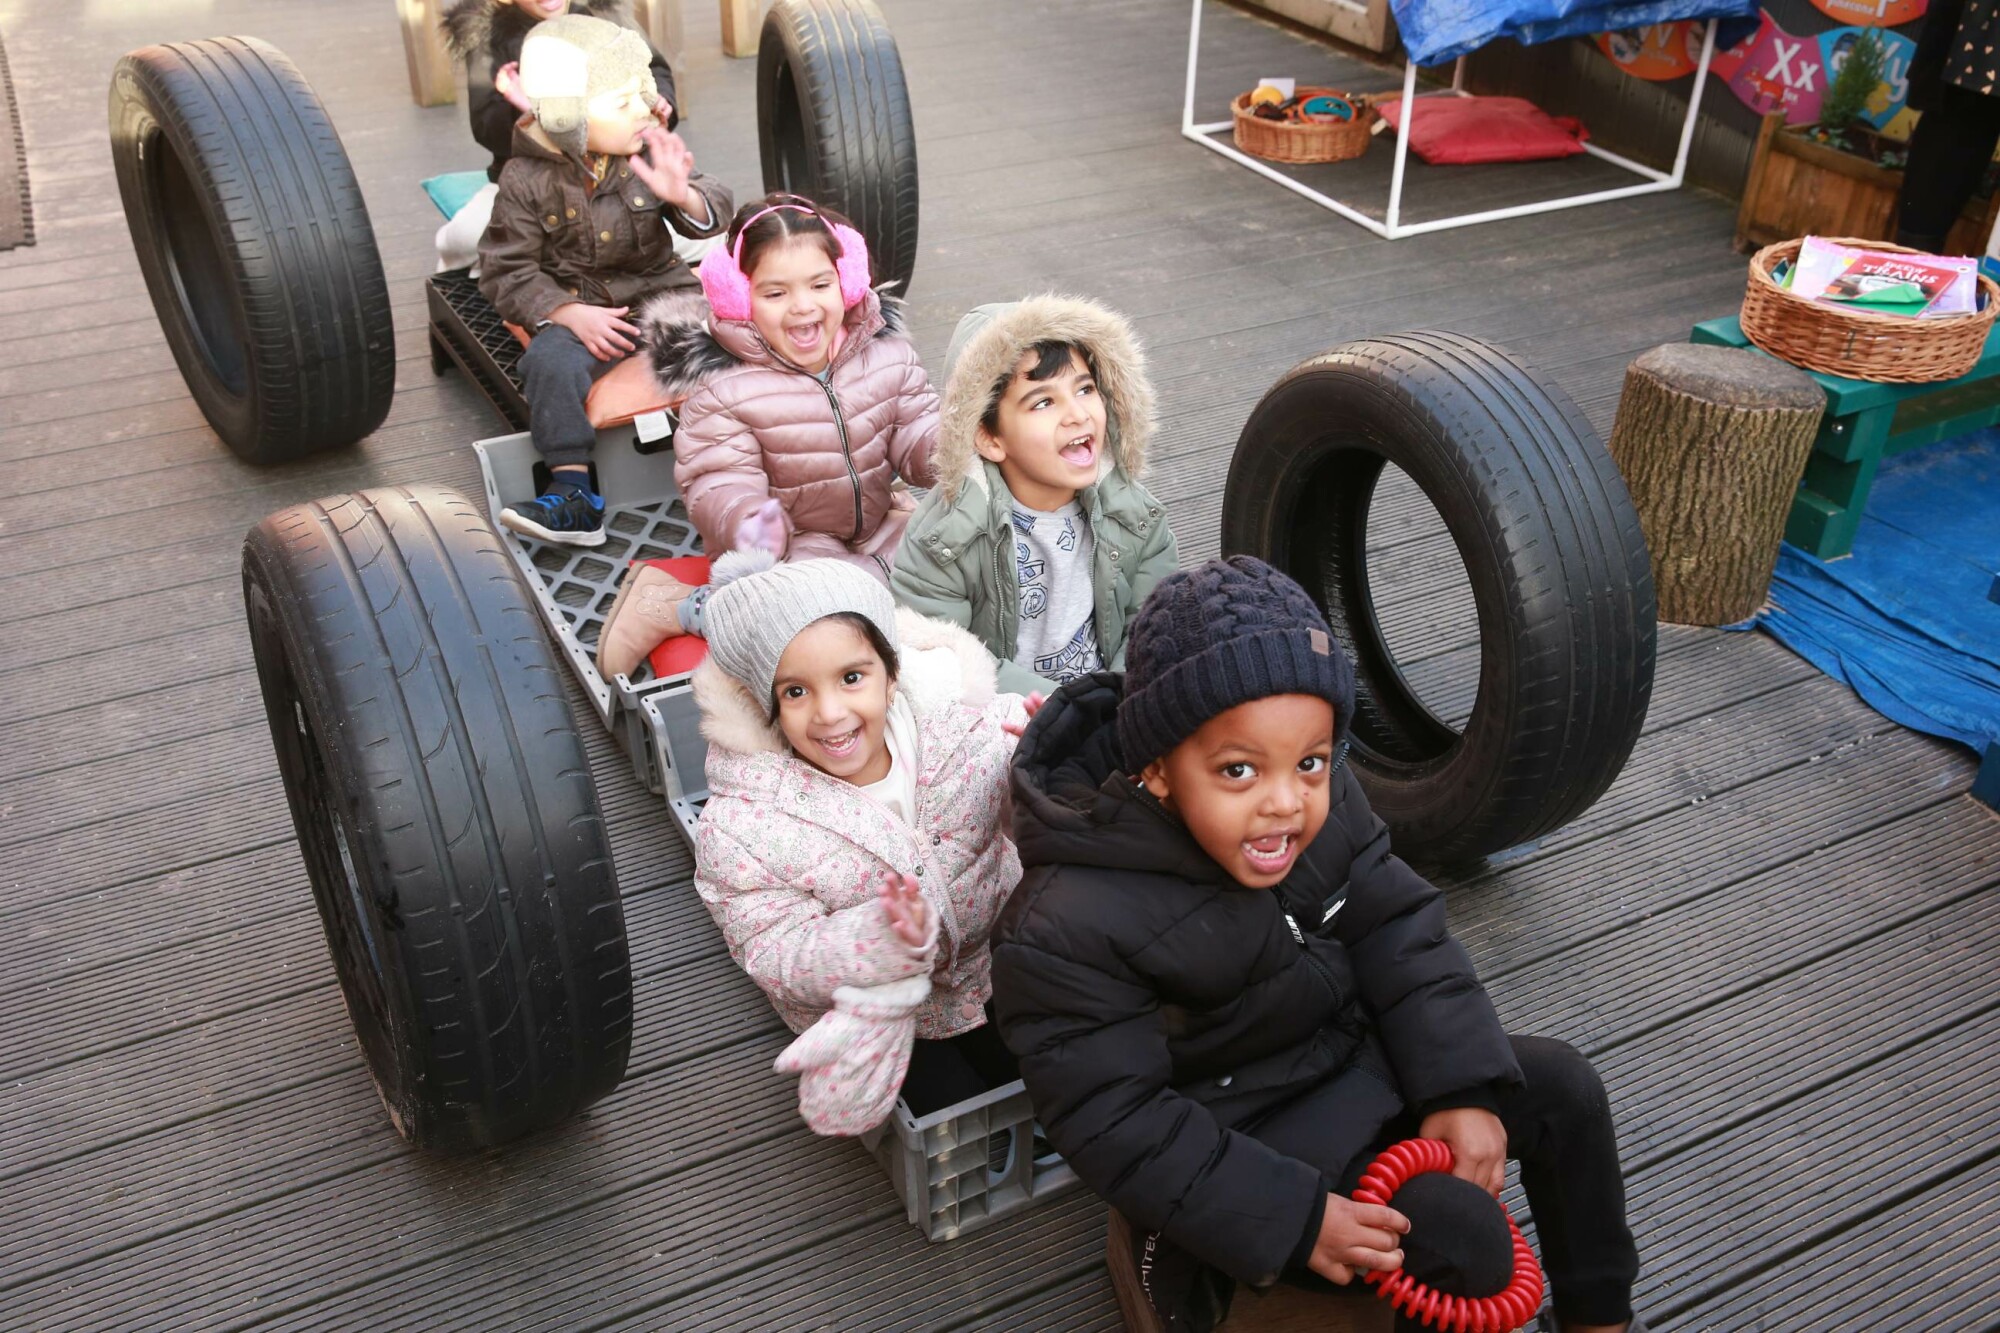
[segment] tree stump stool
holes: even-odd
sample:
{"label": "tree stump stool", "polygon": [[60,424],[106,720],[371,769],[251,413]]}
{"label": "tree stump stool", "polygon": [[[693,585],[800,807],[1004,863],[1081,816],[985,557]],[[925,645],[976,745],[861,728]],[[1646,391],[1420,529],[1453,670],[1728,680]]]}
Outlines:
{"label": "tree stump stool", "polygon": [[1759,353],[1697,344],[1669,344],[1643,353],[1628,368],[1609,447],[1628,485],[1646,537],[1661,621],[1710,626],[1740,623],[1756,613],[1767,594],[1786,520],[1826,403],[1825,394],[1804,371]]}

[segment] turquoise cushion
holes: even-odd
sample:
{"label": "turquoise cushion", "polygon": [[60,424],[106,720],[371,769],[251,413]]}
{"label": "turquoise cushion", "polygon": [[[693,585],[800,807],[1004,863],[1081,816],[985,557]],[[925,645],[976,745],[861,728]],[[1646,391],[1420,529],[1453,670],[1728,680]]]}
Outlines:
{"label": "turquoise cushion", "polygon": [[422,181],[422,187],[446,218],[454,217],[474,195],[489,183],[486,171],[476,170],[438,175]]}

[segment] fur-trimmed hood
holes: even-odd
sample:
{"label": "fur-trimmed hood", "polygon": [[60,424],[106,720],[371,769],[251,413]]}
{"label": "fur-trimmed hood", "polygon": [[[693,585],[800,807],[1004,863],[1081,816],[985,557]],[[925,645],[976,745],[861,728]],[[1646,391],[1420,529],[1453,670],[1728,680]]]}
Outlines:
{"label": "fur-trimmed hood", "polygon": [[977,466],[976,434],[997,383],[1010,375],[1024,353],[1042,340],[1069,343],[1085,349],[1107,407],[1109,448],[1103,467],[1115,464],[1134,480],[1142,477],[1155,421],[1155,396],[1146,371],[1144,350],[1128,320],[1106,307],[1088,299],[1050,293],[1011,302],[978,306],[961,320],[947,353],[939,437],[935,460],[940,488],[951,499]]}
{"label": "fur-trimmed hood", "polygon": [[[655,376],[669,395],[683,398],[714,375],[738,365],[783,366],[750,320],[716,320],[703,297],[689,304],[685,293],[665,293],[641,306],[634,317]],[[902,300],[873,290],[844,314],[843,327],[846,337],[834,360],[836,365],[857,353],[862,343],[877,336],[904,336],[905,325]]]}
{"label": "fur-trimmed hood", "polygon": [[[896,687],[920,722],[928,713],[956,704],[980,709],[996,697],[997,682],[995,661],[975,637],[961,627],[897,607],[896,622],[901,671]],[[701,733],[712,748],[741,755],[770,753],[789,756],[789,746],[768,708],[741,682],[728,675],[710,657],[692,676],[691,688],[701,715]]]}
{"label": "fur-trimmed hood", "polygon": [[[448,46],[457,59],[462,60],[476,53],[490,53],[497,42],[506,41],[516,49],[528,30],[540,22],[511,3],[499,3],[495,0],[457,0],[442,14],[441,25]],[[572,0],[569,11],[615,22],[629,26],[629,7],[625,0]]]}

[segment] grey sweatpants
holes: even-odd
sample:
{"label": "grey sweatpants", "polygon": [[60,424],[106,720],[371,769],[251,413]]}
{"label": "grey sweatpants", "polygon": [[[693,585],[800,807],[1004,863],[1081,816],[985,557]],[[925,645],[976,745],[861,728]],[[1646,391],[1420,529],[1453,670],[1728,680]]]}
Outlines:
{"label": "grey sweatpants", "polygon": [[550,468],[590,463],[596,434],[585,412],[585,401],[594,382],[625,359],[597,360],[570,329],[554,324],[534,336],[519,362],[530,409],[530,431],[534,445]]}

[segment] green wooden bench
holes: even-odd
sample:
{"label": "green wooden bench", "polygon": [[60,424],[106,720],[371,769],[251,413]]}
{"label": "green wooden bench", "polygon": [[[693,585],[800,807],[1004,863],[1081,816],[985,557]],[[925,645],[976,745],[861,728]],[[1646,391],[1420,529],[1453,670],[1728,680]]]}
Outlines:
{"label": "green wooden bench", "polygon": [[[1848,555],[1880,460],[1975,429],[2000,424],[2000,338],[1990,338],[1977,365],[1963,377],[1931,384],[1883,384],[1808,371],[1826,392],[1828,405],[1786,524],[1785,541],[1823,560]],[[1751,346],[1734,316],[1695,324],[1691,342],[1740,348]]]}

